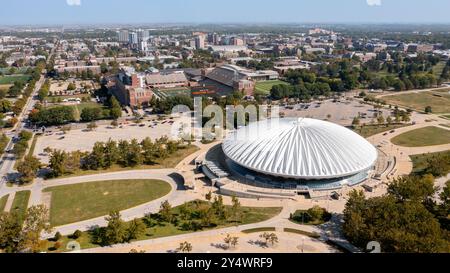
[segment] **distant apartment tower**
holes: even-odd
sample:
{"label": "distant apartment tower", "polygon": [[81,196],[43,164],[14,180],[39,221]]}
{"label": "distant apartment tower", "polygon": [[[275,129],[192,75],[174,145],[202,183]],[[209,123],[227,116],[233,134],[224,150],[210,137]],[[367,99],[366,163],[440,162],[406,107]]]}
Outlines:
{"label": "distant apartment tower", "polygon": [[231,46],[232,45],[239,46],[243,46],[244,44],[244,40],[240,38],[236,37],[232,37],[230,41]]}
{"label": "distant apartment tower", "polygon": [[133,45],[137,45],[138,43],[138,34],[136,32],[132,32],[130,33],[129,34],[129,38],[128,42]]}
{"label": "distant apartment tower", "polygon": [[150,37],[149,32],[148,30],[138,30],[137,33],[138,39],[138,43],[145,42],[147,42]]}
{"label": "distant apartment tower", "polygon": [[119,43],[128,43],[129,41],[129,31],[125,30],[122,30],[118,32],[118,39]]}
{"label": "distant apartment tower", "polygon": [[211,45],[218,45],[219,43],[219,35],[215,33],[212,33],[208,34],[208,43]]}
{"label": "distant apartment tower", "polygon": [[198,49],[204,49],[205,47],[205,36],[201,35],[200,36],[196,36],[195,39],[195,48]]}

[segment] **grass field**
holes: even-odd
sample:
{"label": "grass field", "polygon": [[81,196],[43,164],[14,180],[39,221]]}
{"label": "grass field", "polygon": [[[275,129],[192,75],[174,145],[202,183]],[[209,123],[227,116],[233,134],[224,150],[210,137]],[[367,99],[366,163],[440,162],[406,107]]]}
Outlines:
{"label": "grass field", "polygon": [[278,85],[283,84],[289,85],[289,83],[283,81],[277,80],[273,80],[271,81],[265,81],[257,82],[255,88],[256,93],[264,95],[269,95],[271,90],[274,85]]}
{"label": "grass field", "polygon": [[354,131],[366,138],[375,135],[385,132],[401,128],[406,126],[408,125],[401,124],[398,124],[394,125],[386,125],[388,126],[382,125],[367,126],[355,128]]}
{"label": "grass field", "polygon": [[438,157],[439,158],[445,158],[449,156],[450,156],[450,151],[445,151],[443,152],[431,153],[416,155],[411,156],[411,159],[413,163],[413,173],[417,174],[421,174],[427,167],[428,163],[428,160],[434,158]]}
{"label": "grass field", "polygon": [[[84,108],[98,108],[102,109],[106,108],[102,105],[98,103],[89,101],[90,102],[81,102],[80,104],[68,105],[74,109],[74,114],[75,120],[80,120],[80,116]],[[49,107],[50,108],[57,107],[65,104],[55,104]]]}
{"label": "grass field", "polygon": [[168,194],[171,190],[171,186],[167,182],[158,180],[119,180],[117,181],[103,181],[53,187],[46,189],[45,192],[51,192],[50,223],[54,226],[58,226],[90,219],[105,215],[112,211],[118,210],[119,211],[134,207],[162,197]]}
{"label": "grass field", "polygon": [[[199,229],[199,231],[224,228],[233,226],[237,224],[242,225],[261,222],[271,219],[281,212],[282,208],[278,207],[242,207],[238,210],[241,216],[239,223],[233,221],[223,220],[219,220],[216,225],[206,228]],[[180,224],[177,226],[171,223],[157,221],[157,223],[147,226],[145,233],[136,240],[135,241],[145,240],[178,235],[183,234],[192,233],[195,231],[189,230],[183,230]],[[91,232],[83,232],[81,237],[76,240],[80,243],[82,249],[97,247],[100,245],[92,243],[93,236]],[[198,205],[195,204],[200,204],[200,206],[208,206],[205,202],[201,201],[187,202],[187,206],[193,209]],[[181,206],[172,208],[172,213],[179,221],[183,221],[180,217]],[[61,240],[62,248],[58,251],[64,251],[66,244],[73,239],[64,236]],[[54,242],[47,242],[44,251],[48,251],[54,244]],[[226,210],[230,210],[231,206],[226,206]]]}
{"label": "grass field", "polygon": [[0,76],[0,85],[8,84],[12,84],[17,81],[21,81],[25,82],[29,80],[30,78],[30,76],[26,75],[13,75],[9,76]]}
{"label": "grass field", "polygon": [[2,197],[0,199],[0,213],[4,211],[9,195],[6,195]]}
{"label": "grass field", "polygon": [[185,88],[179,87],[181,88],[162,89],[163,90],[156,89],[153,91],[158,97],[163,99],[180,95],[185,95],[189,96],[191,95],[191,91],[189,88]]}
{"label": "grass field", "polygon": [[423,128],[414,130],[400,135],[392,139],[391,142],[396,145],[407,147],[418,147],[439,145],[446,144],[450,143],[450,130],[443,129],[438,127],[431,126]]}
{"label": "grass field", "polygon": [[28,206],[29,199],[31,194],[31,191],[18,191],[20,192],[16,192],[12,205],[10,212],[14,212],[13,211],[17,213],[20,220],[21,221],[23,221],[25,216],[26,211]]}
{"label": "grass field", "polygon": [[440,78],[440,77],[442,74],[443,70],[446,65],[446,62],[444,61],[440,61],[442,62],[436,63],[438,64],[434,66],[432,70],[433,70],[433,75],[434,73],[435,77]]}
{"label": "grass field", "polygon": [[391,96],[387,96],[383,98],[388,104],[397,105],[423,112],[427,106],[431,106],[434,113],[450,113],[450,94],[448,94],[448,91],[441,91],[439,92],[430,92],[412,93],[395,95]]}

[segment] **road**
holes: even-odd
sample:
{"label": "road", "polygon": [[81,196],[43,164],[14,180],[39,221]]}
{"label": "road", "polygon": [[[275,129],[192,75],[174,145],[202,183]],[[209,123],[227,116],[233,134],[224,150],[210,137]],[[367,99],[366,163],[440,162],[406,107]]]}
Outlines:
{"label": "road", "polygon": [[[4,153],[1,158],[0,165],[0,191],[4,187],[8,180],[8,174],[14,172],[14,167],[16,160],[14,154],[8,152],[13,148],[14,144],[14,139],[18,137],[19,133],[26,128],[26,122],[32,109],[33,109],[38,101],[37,94],[46,80],[45,73],[44,70],[40,78],[36,83],[35,88],[30,96],[27,101],[20,115],[19,115],[17,124],[9,131],[6,134],[10,139]],[[55,46],[50,53],[47,61],[53,57]]]}

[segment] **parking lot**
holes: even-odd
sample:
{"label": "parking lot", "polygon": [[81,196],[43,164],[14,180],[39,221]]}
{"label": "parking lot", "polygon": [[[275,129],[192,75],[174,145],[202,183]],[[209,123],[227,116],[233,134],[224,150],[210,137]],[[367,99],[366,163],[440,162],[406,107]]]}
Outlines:
{"label": "parking lot", "polygon": [[96,142],[102,141],[104,142],[110,139],[117,141],[122,140],[129,140],[136,139],[140,141],[148,137],[155,139],[165,136],[170,137],[173,120],[157,121],[150,121],[146,120],[138,124],[131,122],[123,122],[119,127],[114,128],[108,125],[100,125],[95,130],[91,131],[84,129],[71,130],[65,134],[59,130],[55,129],[47,131],[45,134],[39,137],[36,143],[34,154],[37,157],[44,163],[48,163],[48,156],[44,153],[45,148],[50,147],[54,149],[69,151],[90,151]]}
{"label": "parking lot", "polygon": [[[327,100],[322,102],[316,102],[305,104],[300,104],[292,106],[282,107],[279,111],[285,113],[286,117],[299,117],[319,119],[323,120],[327,119],[332,122],[345,126],[350,126],[354,118],[361,114],[361,123],[370,123],[373,117],[376,112],[372,105],[361,104],[357,99],[349,100],[343,99],[340,101]],[[391,114],[389,110],[383,109],[382,111],[385,118]]]}

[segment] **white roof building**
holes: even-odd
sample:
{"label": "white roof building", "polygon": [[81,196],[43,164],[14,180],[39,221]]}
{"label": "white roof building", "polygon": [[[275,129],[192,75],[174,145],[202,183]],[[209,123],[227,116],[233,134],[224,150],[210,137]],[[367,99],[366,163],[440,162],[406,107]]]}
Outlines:
{"label": "white roof building", "polygon": [[290,179],[314,180],[344,178],[366,172],[373,167],[378,157],[377,149],[362,137],[347,128],[325,121],[310,119],[290,119],[279,119],[265,120],[253,123],[230,134],[223,143],[222,147],[225,155],[234,162],[243,167],[262,174]]}

